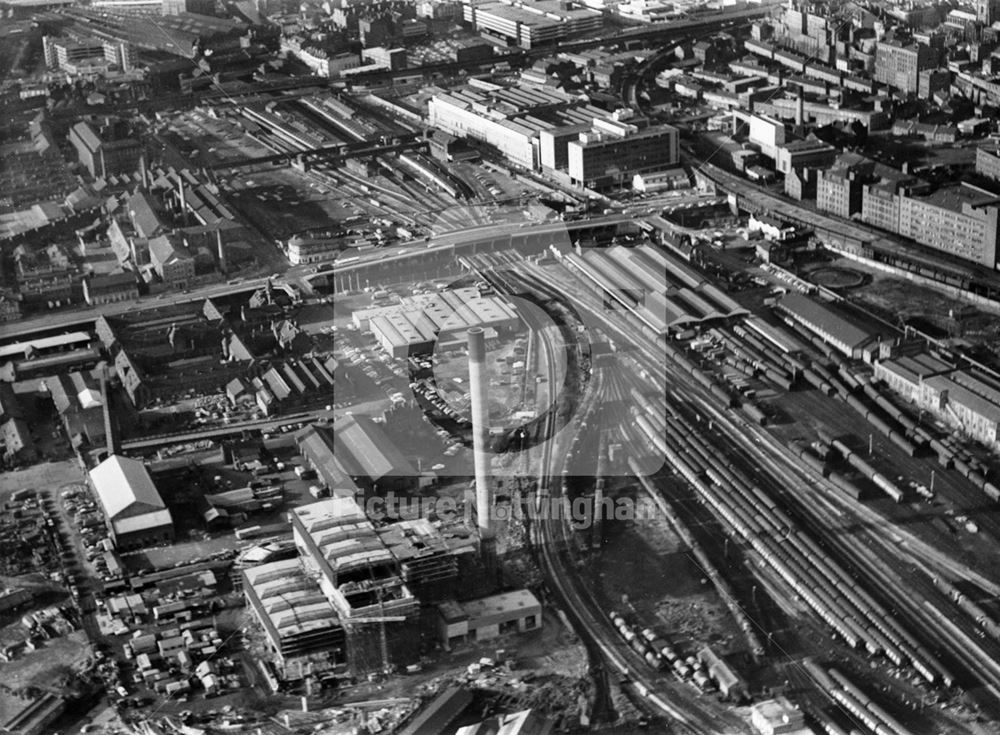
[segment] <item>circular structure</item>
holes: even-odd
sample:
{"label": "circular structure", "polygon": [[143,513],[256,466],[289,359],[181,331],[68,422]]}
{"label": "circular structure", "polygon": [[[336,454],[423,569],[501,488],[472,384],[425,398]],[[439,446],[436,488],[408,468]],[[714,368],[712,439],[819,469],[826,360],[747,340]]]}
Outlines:
{"label": "circular structure", "polygon": [[848,268],[837,266],[829,266],[819,268],[810,272],[809,277],[815,283],[823,287],[835,290],[855,288],[864,284],[866,278],[865,274]]}

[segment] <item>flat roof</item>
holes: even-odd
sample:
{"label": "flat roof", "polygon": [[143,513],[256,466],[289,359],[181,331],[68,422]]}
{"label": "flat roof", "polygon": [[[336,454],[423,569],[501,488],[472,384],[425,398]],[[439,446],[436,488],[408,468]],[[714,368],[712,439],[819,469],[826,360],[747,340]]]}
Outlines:
{"label": "flat roof", "polygon": [[541,605],[537,598],[527,589],[521,589],[461,603],[462,610],[468,615],[471,625],[474,621],[509,615],[513,613],[525,614],[538,614],[541,610]]}
{"label": "flat roof", "polygon": [[928,195],[914,198],[919,201],[931,204],[941,208],[956,212],[962,212],[964,205],[976,206],[991,203],[1000,203],[1000,196],[986,191],[965,183],[943,187]]}

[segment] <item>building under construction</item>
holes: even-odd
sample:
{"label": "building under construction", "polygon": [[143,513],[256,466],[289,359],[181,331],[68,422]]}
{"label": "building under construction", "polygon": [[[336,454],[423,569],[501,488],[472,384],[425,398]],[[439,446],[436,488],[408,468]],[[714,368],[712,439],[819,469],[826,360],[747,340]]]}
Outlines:
{"label": "building under construction", "polygon": [[286,679],[296,679],[296,672],[341,668],[357,675],[408,665],[419,660],[421,633],[436,641],[437,630],[421,631],[421,606],[432,607],[441,602],[495,591],[476,582],[482,578],[475,533],[460,523],[443,524],[423,518],[396,522],[376,529],[353,498],[335,497],[294,509],[290,514],[296,557],[257,565],[246,564],[242,571],[243,591],[265,634],[277,665]]}
{"label": "building under construction", "polygon": [[397,522],[378,529],[379,536],[394,558],[403,580],[424,605],[461,596],[462,589],[468,586],[467,581],[477,570],[476,538],[466,526],[439,527],[425,518]]}
{"label": "building under construction", "polygon": [[414,635],[419,617],[419,602],[400,576],[396,561],[356,502],[350,498],[333,498],[295,509],[291,514],[294,538],[305,573],[314,578],[336,612],[346,632],[348,666],[355,672],[372,671],[415,662],[419,656],[418,635]]}
{"label": "building under construction", "polygon": [[292,662],[319,653],[333,665],[346,661],[345,632],[335,611],[314,580],[306,576],[298,559],[286,559],[243,569],[243,588],[247,602],[263,629],[275,657],[275,663],[283,669]]}

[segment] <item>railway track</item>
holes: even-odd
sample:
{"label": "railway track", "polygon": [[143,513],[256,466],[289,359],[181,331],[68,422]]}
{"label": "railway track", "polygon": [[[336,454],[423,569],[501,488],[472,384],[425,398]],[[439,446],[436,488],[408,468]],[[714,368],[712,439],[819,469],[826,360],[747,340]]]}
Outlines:
{"label": "railway track", "polygon": [[[647,661],[623,643],[604,609],[580,580],[568,553],[574,542],[567,524],[547,512],[530,521],[529,536],[550,589],[592,656],[592,669],[600,672],[604,680],[599,689],[609,686],[606,678],[611,671],[615,673],[640,707],[667,720],[673,733],[702,733],[745,732],[741,721],[721,717],[679,697],[666,677],[649,669]],[[546,416],[545,434],[551,440],[541,442],[536,495],[531,499],[537,512],[551,507],[561,500],[561,482],[557,481],[567,468],[564,442],[572,442],[572,435],[559,434],[558,411],[549,411]],[[532,290],[547,298],[562,301],[565,296],[549,284],[528,276],[479,271],[479,276],[488,282],[499,292],[511,294]],[[538,336],[539,359],[549,364],[548,385],[555,386],[556,374],[555,347],[544,324],[528,311],[524,319]],[[597,384],[591,387],[579,409],[586,418],[595,408],[604,378],[599,370],[594,373]],[[565,457],[562,466],[555,461],[556,457]],[[564,347],[568,353],[575,352],[575,347]]]}

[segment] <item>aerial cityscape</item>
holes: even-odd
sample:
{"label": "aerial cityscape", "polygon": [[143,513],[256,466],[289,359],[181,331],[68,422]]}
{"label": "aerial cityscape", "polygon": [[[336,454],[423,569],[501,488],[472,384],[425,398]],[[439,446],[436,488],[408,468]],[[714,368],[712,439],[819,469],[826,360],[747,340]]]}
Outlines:
{"label": "aerial cityscape", "polygon": [[0,735],[546,735],[560,733],[719,735],[1000,735],[1000,0],[0,0]]}

